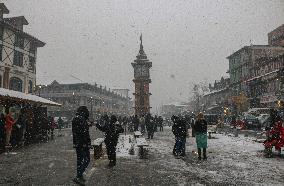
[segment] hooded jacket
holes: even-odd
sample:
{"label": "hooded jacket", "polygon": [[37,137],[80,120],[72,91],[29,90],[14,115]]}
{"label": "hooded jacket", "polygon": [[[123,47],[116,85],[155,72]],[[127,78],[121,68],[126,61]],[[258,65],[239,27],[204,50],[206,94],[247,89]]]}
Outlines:
{"label": "hooded jacket", "polygon": [[117,124],[116,123],[117,120],[115,116],[111,116],[110,122],[108,119],[107,121],[102,124],[104,125],[98,124],[96,125],[98,129],[105,133],[105,144],[107,145],[111,145],[116,146],[118,141],[119,135],[119,133],[123,133],[124,131],[124,130],[121,125]]}
{"label": "hooded jacket", "polygon": [[78,109],[76,116],[73,118],[72,123],[73,142],[74,148],[90,148],[91,146],[91,142],[89,132],[89,126],[87,122],[88,118],[88,110],[80,110]]}
{"label": "hooded jacket", "polygon": [[187,133],[187,129],[186,122],[184,119],[178,118],[174,118],[174,122],[175,121],[172,127],[172,131],[176,138],[177,137],[186,138]]}

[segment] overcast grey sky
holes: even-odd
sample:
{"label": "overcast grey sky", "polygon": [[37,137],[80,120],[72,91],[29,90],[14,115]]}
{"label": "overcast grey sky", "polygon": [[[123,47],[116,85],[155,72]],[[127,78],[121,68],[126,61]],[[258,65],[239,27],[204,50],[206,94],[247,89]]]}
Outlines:
{"label": "overcast grey sky", "polygon": [[24,15],[30,24],[25,27],[25,31],[37,37],[47,43],[45,47],[38,50],[37,71],[37,83],[49,84],[55,79],[63,83],[69,83],[80,82],[69,75],[73,75],[81,79],[85,82],[96,82],[111,88],[116,87],[129,88],[133,93],[133,70],[131,64],[139,50],[139,35],[143,32],[143,42],[145,51],[148,57],[154,64],[151,72],[152,82],[150,89],[153,95],[151,101],[154,109],[162,103],[167,103],[172,101],[187,100],[193,83],[206,80],[211,82],[223,75],[227,76],[228,64],[226,57],[243,46],[253,44],[267,44],[267,33],[280,25],[284,24],[284,0],[147,0],[138,1],[134,0],[52,0],[3,0],[10,11],[10,16]]}

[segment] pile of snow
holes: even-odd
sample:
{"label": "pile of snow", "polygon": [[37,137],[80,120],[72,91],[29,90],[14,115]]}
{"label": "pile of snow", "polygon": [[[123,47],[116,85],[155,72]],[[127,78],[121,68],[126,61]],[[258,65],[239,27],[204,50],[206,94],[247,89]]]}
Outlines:
{"label": "pile of snow", "polygon": [[134,139],[133,135],[120,135],[118,140],[117,149],[116,147],[117,157],[127,157],[132,156],[129,153],[130,149],[132,148]]}

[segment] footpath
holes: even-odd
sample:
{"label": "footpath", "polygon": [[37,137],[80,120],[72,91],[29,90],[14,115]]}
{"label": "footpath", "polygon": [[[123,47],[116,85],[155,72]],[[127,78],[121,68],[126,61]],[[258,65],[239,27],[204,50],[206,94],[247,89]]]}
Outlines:
{"label": "footpath", "polygon": [[[174,138],[171,132],[170,128],[165,128],[163,132],[156,132],[153,140],[147,140],[149,144],[148,159],[140,159],[137,152],[133,155],[129,155],[128,151],[131,145],[127,143],[129,136],[121,134],[121,142],[118,146],[117,166],[111,169],[107,168],[108,162],[106,154],[100,160],[94,160],[92,154],[90,166],[86,172],[87,181],[85,185],[108,186],[129,186],[144,185],[148,186],[161,185],[181,186],[190,185],[284,185],[284,158],[264,158],[262,153],[263,147],[261,143],[254,142],[252,137],[245,137],[241,133],[237,138],[231,135],[219,134],[213,134],[214,139],[209,139],[208,157],[208,161],[198,161],[197,158],[195,139],[191,137],[187,138],[186,149],[187,156],[182,159],[176,159],[172,154],[172,150],[174,143]],[[72,181],[76,171],[76,155],[72,145],[72,140],[71,129],[63,131],[63,137],[56,137],[55,140],[45,143],[37,144],[21,149],[6,153],[0,155],[0,185],[75,185]],[[103,134],[91,127],[90,133],[92,140],[102,136]]]}

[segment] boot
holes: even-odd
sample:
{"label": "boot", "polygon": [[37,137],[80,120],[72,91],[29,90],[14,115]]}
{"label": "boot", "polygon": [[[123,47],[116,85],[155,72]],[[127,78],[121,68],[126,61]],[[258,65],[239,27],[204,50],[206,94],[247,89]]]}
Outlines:
{"label": "boot", "polygon": [[198,160],[201,160],[201,148],[198,148]]}
{"label": "boot", "polygon": [[206,149],[207,148],[203,148],[203,160],[207,160]]}
{"label": "boot", "polygon": [[109,168],[111,168],[115,166],[116,164],[116,162],[114,161],[110,161],[108,165]]}
{"label": "boot", "polygon": [[80,177],[75,177],[73,180],[73,182],[77,183],[78,185],[85,186],[85,181],[82,177],[78,178]]}

